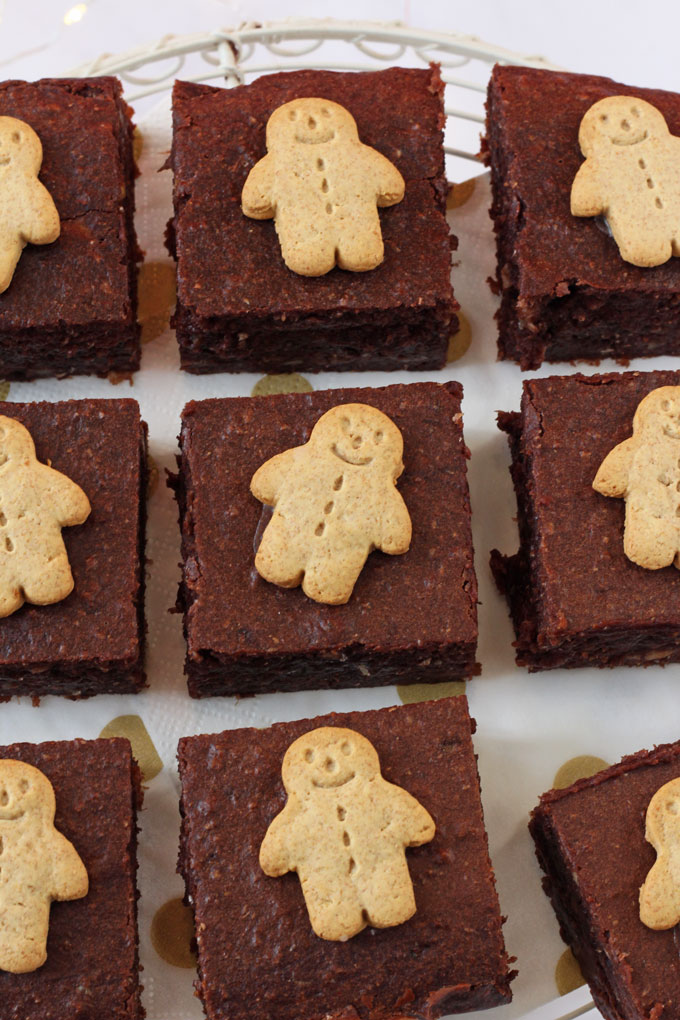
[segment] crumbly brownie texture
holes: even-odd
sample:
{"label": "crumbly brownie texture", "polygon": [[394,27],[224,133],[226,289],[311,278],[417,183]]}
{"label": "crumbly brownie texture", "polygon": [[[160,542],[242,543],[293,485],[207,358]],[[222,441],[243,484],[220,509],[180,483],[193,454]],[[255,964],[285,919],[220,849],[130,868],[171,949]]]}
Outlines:
{"label": "crumbly brownie texture", "polygon": [[[458,698],[362,713],[356,712],[276,725],[268,729],[243,729],[182,739],[179,744],[182,826],[179,865],[195,915],[199,962],[197,988],[209,1020],[388,1020],[417,1017],[421,1020],[503,1004],[511,999],[509,964],[502,937],[502,925],[479,796],[479,784],[466,699]],[[377,749],[384,778],[407,789],[433,815],[437,828],[433,842],[406,852],[418,910],[408,922],[387,930],[366,929],[345,943],[322,940],[312,932],[297,874],[267,878],[259,867],[259,847],[270,823],[287,800],[281,780],[281,761],[288,746],[304,732],[322,725],[347,726],[366,736]]]}
{"label": "crumbly brownie texture", "polygon": [[533,671],[558,667],[640,665],[680,661],[680,608],[674,595],[678,579],[675,567],[649,571],[629,561],[623,552],[624,501],[606,498],[594,491],[591,484],[602,461],[613,447],[631,435],[635,408],[647,393],[660,386],[680,385],[679,372],[632,373],[553,377],[525,381],[520,413],[500,413],[499,428],[508,433],[512,455],[512,475],[518,500],[520,547],[518,554],[507,557],[493,550],[491,564],[499,588],[508,598],[516,632],[517,662]]}
{"label": "crumbly brownie texture", "polygon": [[596,1004],[607,1020],[658,1020],[680,1016],[680,977],[677,964],[677,934],[674,930],[652,931],[640,922],[638,892],[657,856],[644,837],[647,805],[658,788],[680,775],[680,742],[625,757],[619,764],[562,790],[553,790],[543,795],[531,818],[530,827],[539,861],[546,875],[543,884],[559,919],[562,938],[569,944],[592,991]]}
{"label": "crumbly brownie texture", "polygon": [[[475,657],[477,638],[477,585],[474,568],[461,407],[462,387],[458,384],[421,383],[374,389],[347,389],[251,398],[215,399],[188,403],[182,417],[180,472],[174,483],[180,510],[183,570],[177,606],[183,613],[188,648],[186,670],[191,696],[443,681],[478,673]],[[369,403],[387,414],[403,433],[405,470],[397,483],[413,521],[411,549],[400,557],[371,552],[347,605],[331,606],[311,601],[300,589],[283,589],[260,578],[254,566],[255,549],[272,512],[249,493],[250,480],[258,467],[275,454],[306,442],[317,419],[333,405],[352,402]]]}
{"label": "crumbly brownie texture", "polygon": [[54,693],[77,698],[103,693],[132,693],[144,686],[144,537],[146,510],[146,425],[140,421],[138,403],[130,399],[85,400],[50,403],[0,403],[0,413],[17,419],[29,429],[35,442],[38,459],[65,473],[84,490],[93,508],[85,524],[62,530],[75,582],[74,591],[63,601],[47,606],[26,605],[10,616],[0,620],[0,700],[16,695],[40,696]]}
{"label": "crumbly brownie texture", "polygon": [[[450,276],[452,243],[445,217],[446,186],[443,147],[443,84],[437,67],[426,70],[391,69],[361,74],[309,70],[265,76],[251,84],[228,90],[176,81],[173,96],[173,144],[169,164],[174,172],[174,217],[169,226],[169,246],[178,263],[178,298],[174,319],[183,369],[197,373],[216,371],[377,370],[440,368],[445,361],[449,337],[458,328]],[[265,153],[265,127],[271,112],[291,99],[317,95],[344,105],[356,119],[361,141],[377,149],[397,166],[406,181],[406,196],[398,205],[379,211],[386,255],[380,267],[363,274],[335,269],[323,277],[306,278],[289,271],[283,261],[273,221],[254,221],[241,213],[241,190],[251,168]]]}
{"label": "crumbly brownie texture", "polygon": [[74,845],[89,875],[89,893],[84,899],[51,905],[46,964],[27,975],[0,972],[0,1012],[4,1020],[72,1020],[77,1016],[93,1020],[142,1020],[145,1014],[140,1001],[136,899],[137,840],[136,813],[142,802],[141,778],[127,739],[55,741],[39,744],[20,743],[0,747],[0,758],[15,758],[39,768],[53,784],[56,797],[55,827]]}
{"label": "crumbly brownie texture", "polygon": [[578,142],[579,124],[591,105],[609,95],[635,95],[655,105],[665,117],[672,134],[680,134],[680,96],[666,92],[625,86],[606,78],[499,65],[493,70],[488,93],[487,137],[483,146],[485,159],[492,172],[493,203],[491,212],[497,237],[498,283],[503,299],[498,315],[500,357],[518,361],[523,369],[537,368],[542,361],[589,360],[609,357],[622,358],[680,353],[680,260],[675,257],[657,268],[639,268],[623,261],[604,223],[596,219],[573,217],[570,211],[571,184],[583,161]]}
{"label": "crumbly brownie texture", "polygon": [[61,235],[52,245],[25,247],[9,289],[0,296],[0,379],[25,380],[45,376],[67,376],[81,373],[103,375],[111,371],[130,372],[139,367],[140,351],[137,306],[136,261],[140,259],[133,222],[135,165],[133,160],[131,109],[123,102],[120,81],[111,77],[76,79],[47,79],[34,83],[11,81],[0,83],[0,115],[24,119],[39,135],[44,150],[40,178],[51,194],[61,218]]}

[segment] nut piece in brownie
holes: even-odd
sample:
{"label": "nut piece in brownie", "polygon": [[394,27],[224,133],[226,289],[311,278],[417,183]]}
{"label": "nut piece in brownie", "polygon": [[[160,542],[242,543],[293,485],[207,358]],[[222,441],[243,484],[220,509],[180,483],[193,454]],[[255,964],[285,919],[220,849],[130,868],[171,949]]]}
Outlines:
{"label": "nut piece in brownie", "polygon": [[144,686],[144,539],[146,487],[146,425],[140,420],[138,403],[131,399],[84,400],[49,403],[0,403],[0,414],[17,420],[29,430],[34,441],[38,460],[65,474],[84,491],[92,508],[86,522],[62,531],[75,588],[64,600],[50,605],[27,604],[0,621],[0,700],[16,695],[39,697],[51,693],[83,698],[99,693],[132,693]]}
{"label": "nut piece in brownie", "polygon": [[664,117],[672,134],[680,134],[680,95],[626,86],[605,78],[521,67],[496,66],[489,82],[485,160],[491,166],[493,197],[491,213],[496,233],[499,283],[503,297],[499,314],[499,356],[517,361],[523,369],[537,368],[543,361],[588,360],[606,357],[625,358],[680,353],[680,261],[675,258],[653,268],[636,266],[624,261],[602,218],[587,218],[571,215],[570,200],[573,181],[584,161],[578,142],[580,121],[592,105],[608,96],[636,96],[654,105]]}
{"label": "nut piece in brownie", "polygon": [[[367,712],[356,712],[274,725],[267,729],[242,729],[181,739],[179,746],[182,826],[179,862],[195,917],[199,964],[197,988],[209,1020],[316,1020],[330,1016],[367,1020],[435,1017],[503,1004],[511,999],[509,963],[502,936],[502,923],[485,832],[467,702],[464,697]],[[328,941],[313,933],[297,874],[267,878],[259,864],[260,846],[269,825],[287,801],[280,769],[286,749],[302,734],[323,726],[346,727],[366,737],[377,751],[385,780],[408,789],[433,817],[437,830],[431,842],[408,850],[408,866],[415,894],[416,912],[409,920],[392,928],[367,928],[344,943]]]}
{"label": "nut piece in brownie", "polygon": [[532,814],[530,826],[540,864],[545,873],[544,886],[557,915],[563,939],[570,945],[600,1011],[607,1020],[643,1020],[680,1015],[680,974],[677,963],[677,929],[654,931],[640,920],[639,891],[656,859],[655,851],[645,838],[645,814],[654,795],[665,783],[680,777],[680,742],[625,757],[620,763],[565,789],[546,792]]}
{"label": "nut piece in brownie", "polygon": [[33,83],[9,81],[0,84],[0,116],[15,117],[27,123],[39,136],[44,151],[40,178],[54,200],[60,219],[60,236],[51,244],[25,247],[8,288],[0,296],[0,379],[19,380],[79,374],[106,375],[109,371],[130,372],[139,367],[140,352],[137,307],[136,261],[140,258],[133,222],[135,165],[133,160],[131,111],[123,99],[119,80],[109,77],[77,79],[46,79]]}
{"label": "nut piece in brownie", "polygon": [[660,387],[680,385],[679,372],[657,371],[584,376],[574,375],[525,381],[520,412],[499,415],[499,428],[508,433],[512,456],[512,475],[518,500],[520,549],[513,557],[492,552],[492,567],[499,589],[507,596],[516,631],[517,662],[533,671],[558,667],[640,665],[680,661],[680,607],[675,596],[678,574],[672,565],[654,571],[633,563],[624,552],[625,501],[606,497],[592,488],[598,469],[612,449],[632,435],[635,410],[646,395]]}
{"label": "nut piece in brownie", "polygon": [[[84,898],[67,902],[54,902],[51,907],[46,962],[34,972],[14,974],[0,970],[0,998],[2,1016],[30,1020],[65,1020],[80,1016],[93,1020],[142,1020],[144,1013],[140,1000],[136,905],[136,812],[142,801],[140,775],[127,740],[120,739],[63,741],[38,744],[20,743],[0,747],[0,757],[22,761],[39,769],[51,782],[56,798],[55,827],[75,846],[89,877],[89,891]],[[0,826],[14,823],[0,820]]]}
{"label": "nut piece in brownie", "polygon": [[[197,373],[217,371],[287,371],[428,369],[444,366],[450,334],[458,328],[450,279],[452,241],[445,217],[446,186],[443,145],[443,84],[437,67],[424,70],[394,68],[376,72],[353,73],[306,70],[263,77],[251,84],[229,89],[177,81],[173,95],[173,140],[170,164],[174,173],[174,216],[169,229],[170,247],[177,260],[177,306],[174,318],[183,369]],[[336,268],[322,277],[302,277],[285,267],[273,220],[250,220],[241,210],[241,192],[250,171],[266,153],[265,128],[270,115],[283,104],[302,97],[321,97],[345,107],[356,121],[361,141],[392,161],[406,181],[405,197],[399,204],[379,210],[386,257],[379,267],[356,274]]]}
{"label": "nut piece in brownie", "polygon": [[[188,403],[182,415],[180,472],[174,483],[181,515],[183,575],[177,606],[183,611],[187,646],[186,672],[191,696],[443,681],[474,675],[477,637],[477,586],[474,568],[461,407],[462,389],[459,384],[420,383],[377,388],[332,390],[261,397],[214,399]],[[401,556],[372,551],[346,605],[327,605],[310,600],[300,588],[284,589],[259,577],[254,556],[272,512],[249,492],[252,476],[268,458],[306,442],[322,414],[340,403],[369,404],[388,416],[404,436],[403,469],[397,486],[413,522],[410,549]]]}

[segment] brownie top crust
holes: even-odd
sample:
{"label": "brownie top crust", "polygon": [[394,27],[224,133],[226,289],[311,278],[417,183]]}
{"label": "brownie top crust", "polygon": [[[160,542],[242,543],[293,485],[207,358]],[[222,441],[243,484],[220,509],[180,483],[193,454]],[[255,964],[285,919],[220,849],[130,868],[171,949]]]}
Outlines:
{"label": "brownie top crust", "polygon": [[[170,164],[174,170],[175,226],[179,301],[200,317],[243,314],[280,316],[282,321],[303,319],[313,326],[318,316],[328,326],[328,312],[359,314],[396,306],[417,309],[453,302],[450,281],[450,238],[445,216],[446,187],[443,148],[443,84],[437,67],[421,70],[393,68],[377,72],[348,73],[308,70],[264,76],[249,85],[226,89],[177,81],[173,93],[173,142]],[[266,154],[265,129],[270,114],[283,103],[302,97],[322,97],[345,106],[356,120],[361,142],[377,149],[399,169],[406,182],[406,195],[399,204],[379,211],[386,256],[382,264],[369,272],[355,273],[334,269],[323,277],[307,278],[289,271],[283,261],[273,221],[252,221],[241,212],[241,192],[250,169]]]}
{"label": "brownie top crust", "polygon": [[664,91],[627,86],[607,78],[520,67],[496,65],[489,87],[487,139],[491,152],[504,166],[504,187],[515,195],[512,218],[503,229],[511,231],[520,293],[523,297],[551,295],[564,298],[575,286],[606,290],[645,292],[651,294],[680,293],[680,259],[674,258],[655,268],[640,268],[624,261],[604,223],[597,218],[572,216],[570,209],[570,197],[573,180],[584,160],[577,140],[582,117],[595,102],[612,95],[638,96],[661,110],[673,135],[680,135],[680,95]]}
{"label": "brownie top crust", "polygon": [[[460,384],[421,383],[373,389],[354,388],[252,398],[213,399],[188,403],[182,415],[182,469],[188,500],[183,533],[190,533],[192,554],[185,564],[184,577],[188,595],[187,632],[190,657],[205,649],[234,656],[304,654],[319,650],[327,654],[358,646],[373,651],[433,647],[454,642],[477,641],[477,587],[473,564],[466,468],[467,450],[463,442]],[[254,566],[255,549],[272,512],[250,494],[250,480],[260,465],[276,454],[306,442],[317,419],[332,406],[353,402],[367,403],[386,413],[403,433],[405,470],[397,482],[413,523],[410,551],[396,557],[372,551],[346,605],[331,606],[311,601],[300,589],[283,589],[260,578]]]}
{"label": "brownie top crust", "polygon": [[660,371],[567,376],[528,380],[524,383],[521,416],[509,416],[509,431],[517,431],[517,450],[526,489],[532,580],[540,639],[551,645],[572,634],[601,628],[603,642],[607,643],[607,628],[680,626],[680,607],[676,596],[678,577],[674,566],[652,571],[636,565],[625,556],[623,548],[625,500],[601,496],[591,486],[603,458],[618,444],[632,435],[634,410],[647,393],[660,386],[680,386],[680,372]]}
{"label": "brownie top crust", "polygon": [[0,973],[0,1014],[8,1020],[56,1020],[86,1016],[90,1020],[137,1020],[143,1016],[139,998],[135,905],[135,808],[142,803],[139,774],[127,740],[116,738],[0,746],[0,758],[14,758],[39,768],[53,784],[56,798],[55,827],[72,843],[88,871],[89,891],[85,898],[69,902],[56,902],[51,905],[46,963],[36,971],[25,974]]}
{"label": "brownie top crust", "polygon": [[140,638],[137,610],[140,575],[138,540],[141,490],[144,435],[137,402],[131,399],[91,399],[74,401],[24,403],[0,402],[0,414],[19,420],[32,434],[38,460],[64,473],[84,490],[92,507],[86,523],[61,530],[75,582],[74,591],[63,601],[47,606],[26,605],[0,621],[0,667],[23,664],[28,669],[51,663],[94,664],[138,658]]}
{"label": "brownie top crust", "polygon": [[75,79],[44,79],[35,83],[8,81],[0,83],[0,115],[23,119],[37,132],[44,150],[40,179],[52,196],[60,216],[62,234],[51,244],[24,248],[9,289],[0,295],[0,332],[39,328],[47,326],[117,323],[132,316],[128,266],[131,245],[127,235],[124,202],[127,188],[132,187],[132,161],[124,156],[130,145],[130,109],[123,100],[120,82],[114,77]]}
{"label": "brownie top crust", "polygon": [[[677,964],[677,935],[674,930],[652,931],[639,920],[639,890],[656,858],[655,850],[645,839],[645,816],[650,799],[661,786],[680,775],[680,742],[626,756],[620,763],[562,790],[553,790],[543,795],[532,815],[532,828],[549,872],[554,898],[562,905],[560,875],[563,870],[575,878],[579,902],[587,917],[588,931],[580,930],[579,939],[601,975],[606,975],[607,986],[598,988],[601,995],[615,998],[613,1009],[626,1007],[625,1016],[655,1017],[680,1015],[680,975]],[[565,901],[567,915],[574,904]]]}
{"label": "brownie top crust", "polygon": [[[284,1020],[318,1020],[322,1017],[370,1018],[428,1017],[501,1003],[510,999],[508,964],[502,937],[500,912],[488,855],[466,699],[456,698],[376,711],[335,714],[259,729],[244,729],[181,739],[179,753],[184,821],[180,863],[193,896],[199,944],[200,989],[210,1020],[278,1017]],[[281,763],[287,747],[305,731],[325,725],[349,727],[366,736],[377,749],[384,778],[407,789],[432,815],[438,829],[432,842],[406,852],[418,910],[409,921],[389,929],[366,929],[345,943],[318,939],[312,930],[296,873],[274,879],[266,877],[259,866],[259,848],[269,825],[287,799],[281,779]]]}

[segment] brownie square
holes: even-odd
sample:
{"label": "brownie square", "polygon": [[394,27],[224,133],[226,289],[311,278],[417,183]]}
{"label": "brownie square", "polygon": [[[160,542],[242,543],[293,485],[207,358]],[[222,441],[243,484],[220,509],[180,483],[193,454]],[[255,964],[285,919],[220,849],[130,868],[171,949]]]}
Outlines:
{"label": "brownie square", "polygon": [[[352,73],[306,70],[265,76],[248,85],[227,89],[177,81],[173,93],[173,143],[169,163],[174,173],[174,216],[169,229],[170,248],[177,260],[177,306],[174,318],[183,369],[196,373],[219,371],[288,371],[428,369],[444,366],[449,337],[458,328],[450,279],[452,241],[445,218],[446,185],[443,146],[443,84],[437,66],[425,70],[391,69],[375,72]],[[241,191],[251,167],[266,154],[265,130],[268,117],[282,104],[301,97],[323,97],[345,106],[357,121],[360,141],[377,149],[397,166],[406,181],[406,195],[399,204],[379,211],[386,255],[382,265],[369,272],[357,273],[334,269],[323,277],[300,277],[283,263],[273,221],[250,220],[241,212]]]}
{"label": "brownie square", "polygon": [[625,501],[600,495],[591,487],[597,471],[608,452],[631,435],[635,409],[644,396],[657,387],[680,384],[680,372],[661,371],[532,379],[524,383],[520,413],[499,414],[499,427],[508,433],[512,455],[512,474],[518,499],[520,548],[514,557],[492,552],[492,567],[499,589],[507,596],[516,629],[517,662],[533,671],[558,667],[640,665],[680,661],[680,606],[675,595],[678,574],[674,567],[648,571],[626,558],[623,548]]}
{"label": "brownie square", "polygon": [[9,288],[0,295],[0,379],[19,380],[79,374],[106,375],[109,371],[130,372],[139,367],[140,347],[137,321],[136,262],[140,257],[134,227],[134,179],[136,172],[132,149],[132,111],[123,100],[120,82],[112,77],[74,79],[46,79],[33,83],[14,81],[0,82],[0,115],[23,119],[38,133],[44,150],[40,178],[55,202],[61,221],[61,235],[52,245],[25,246]]}
{"label": "brownie square", "polygon": [[635,95],[660,109],[672,134],[680,135],[680,96],[669,92],[631,87],[605,78],[521,67],[495,66],[489,85],[485,160],[491,167],[493,196],[492,215],[497,239],[498,279],[502,300],[499,316],[499,357],[516,360],[524,369],[537,368],[543,361],[588,360],[606,357],[626,358],[680,353],[680,261],[677,257],[656,268],[640,268],[623,260],[602,219],[572,216],[570,209],[571,185],[583,160],[578,141],[579,122],[593,103],[612,95]]}
{"label": "brownie square", "polygon": [[[181,514],[183,572],[177,607],[183,611],[188,650],[185,668],[191,696],[442,681],[476,674],[477,586],[474,568],[461,407],[462,387],[458,384],[419,383],[378,388],[332,390],[261,397],[214,399],[188,403],[182,415],[180,473],[174,482]],[[278,453],[306,442],[316,421],[329,407],[352,402],[368,403],[387,414],[403,433],[405,470],[397,483],[413,522],[411,549],[400,557],[371,552],[347,605],[325,605],[312,601],[299,589],[283,589],[260,578],[254,566],[255,548],[272,512],[249,493],[252,476],[262,463]]]}
{"label": "brownie square", "polygon": [[37,458],[65,474],[82,488],[90,500],[91,512],[84,524],[61,530],[76,586],[68,598],[49,606],[25,605],[11,615],[0,620],[0,700],[16,695],[42,696],[55,693],[77,698],[103,693],[132,693],[144,686],[144,541],[146,510],[146,425],[140,419],[138,402],[130,399],[90,399],[59,402],[16,403],[0,401],[0,414],[17,419],[27,427],[35,442]]}
{"label": "brownie square", "polygon": [[645,837],[645,816],[650,799],[662,785],[680,776],[680,742],[627,756],[618,764],[562,790],[553,790],[543,795],[529,822],[538,858],[545,873],[544,886],[560,922],[561,936],[570,946],[591,989],[596,1004],[607,1020],[657,1020],[680,1016],[680,978],[676,930],[652,931],[639,920],[639,890],[657,856]]}
{"label": "brownie square", "polygon": [[[322,1016],[360,1019],[432,1017],[498,1005],[511,1000],[509,964],[502,937],[502,924],[485,831],[467,701],[463,697],[372,711],[335,714],[258,729],[242,729],[181,739],[179,746],[182,825],[179,864],[195,916],[198,952],[198,990],[209,1020],[321,1020]],[[434,841],[406,852],[418,910],[409,921],[389,929],[368,929],[345,942],[328,942],[313,933],[296,873],[269,879],[259,867],[259,848],[269,825],[286,801],[280,769],[285,749],[304,732],[326,725],[348,727],[368,737],[378,753],[384,778],[407,789],[431,814],[437,827]]]}
{"label": "brownie square", "polygon": [[0,757],[21,760],[41,770],[53,785],[56,798],[55,827],[73,844],[88,871],[89,891],[85,898],[68,902],[56,902],[51,905],[46,963],[37,970],[23,975],[0,971],[0,1013],[4,1020],[61,1020],[81,1017],[90,1020],[142,1020],[145,1014],[140,1002],[136,893],[136,812],[142,801],[140,774],[126,739],[98,739],[0,746]]}

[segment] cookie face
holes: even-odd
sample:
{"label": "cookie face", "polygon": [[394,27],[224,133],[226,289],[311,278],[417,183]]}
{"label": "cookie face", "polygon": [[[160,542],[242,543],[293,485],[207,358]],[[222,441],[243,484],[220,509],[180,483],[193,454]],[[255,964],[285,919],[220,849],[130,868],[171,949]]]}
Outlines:
{"label": "cookie face", "polygon": [[274,111],[267,124],[266,135],[268,154],[251,169],[242,191],[242,209],[245,215],[257,219],[274,218],[283,258],[289,269],[301,275],[322,276],[336,265],[345,270],[361,272],[373,269],[383,261],[384,249],[377,208],[395,204],[403,198],[405,185],[400,173],[392,163],[374,149],[360,143],[354,118],[343,106],[318,97],[292,100]]}
{"label": "cookie face", "polygon": [[600,100],[589,109],[581,121],[579,143],[586,160],[577,173],[571,192],[571,211],[576,216],[605,216],[623,259],[637,266],[652,267],[666,262],[671,256],[680,254],[680,182],[677,169],[680,158],[680,139],[670,134],[662,114],[652,105],[637,97],[613,96]]}
{"label": "cookie face", "polygon": [[81,898],[87,894],[89,886],[87,872],[73,845],[54,828],[55,798],[53,787],[45,775],[35,767],[12,759],[0,759],[0,969],[12,973],[25,973],[35,970],[45,962],[50,906],[52,900],[71,900]]}
{"label": "cookie face", "polygon": [[431,816],[408,792],[382,779],[378,756],[371,742],[354,730],[338,727],[321,727],[299,737],[287,750],[283,760],[282,777],[288,796],[286,807],[270,824],[260,849],[260,864],[265,873],[273,878],[294,870],[299,876],[312,927],[319,937],[335,941],[346,941],[367,926],[390,927],[405,922],[417,910],[404,849],[431,841],[436,830]]}
{"label": "cookie face", "polygon": [[73,589],[73,579],[61,533],[61,527],[84,523],[90,512],[90,504],[84,492],[66,476],[37,460],[32,436],[18,420],[0,415],[0,617],[8,616],[19,608],[25,601],[40,605],[50,604],[65,598]]}
{"label": "cookie face", "polygon": [[317,422],[306,445],[283,452],[265,463],[252,478],[251,491],[257,499],[275,508],[255,556],[256,569],[264,579],[286,588],[301,585],[306,594],[315,601],[331,604],[346,604],[370,552],[376,548],[390,554],[403,554],[410,548],[411,520],[403,500],[394,486],[403,469],[401,433],[389,417],[369,405],[347,404],[330,409]]}
{"label": "cookie face", "polygon": [[9,287],[18,261],[26,243],[45,244],[53,242],[60,234],[60,220],[51,196],[38,177],[42,161],[42,145],[36,133],[27,123],[12,117],[0,117],[0,294]]}
{"label": "cookie face", "polygon": [[680,387],[660,387],[647,395],[637,407],[633,422],[633,435],[611,451],[601,465],[593,482],[595,490],[606,496],[624,498],[626,502],[624,537],[624,550],[627,557],[636,564],[647,569],[659,569],[673,564],[680,568]]}

